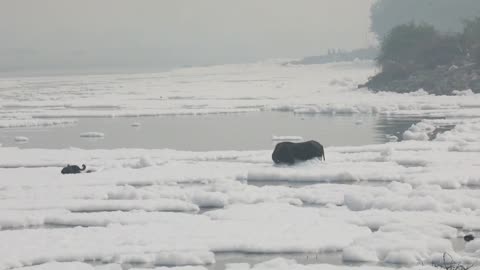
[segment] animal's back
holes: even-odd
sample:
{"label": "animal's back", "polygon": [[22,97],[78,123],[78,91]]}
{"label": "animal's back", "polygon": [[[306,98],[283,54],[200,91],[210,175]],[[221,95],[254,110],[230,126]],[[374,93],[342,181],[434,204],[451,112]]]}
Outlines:
{"label": "animal's back", "polygon": [[296,151],[297,151],[296,155],[301,159],[305,160],[310,159],[316,157],[325,159],[324,150],[323,146],[319,143],[317,141],[311,140],[309,141],[304,142],[297,144],[299,145]]}
{"label": "animal's back", "polygon": [[75,174],[80,173],[86,169],[86,165],[83,164],[81,169],[79,166],[75,165],[68,165],[61,170],[61,173],[64,174]]}
{"label": "animal's back", "polygon": [[322,145],[316,141],[312,140],[304,142],[297,143],[289,142],[282,142],[277,144],[272,154],[272,158],[275,163],[284,163],[293,164],[297,160],[301,160],[303,161],[318,157],[325,160],[324,150]]}

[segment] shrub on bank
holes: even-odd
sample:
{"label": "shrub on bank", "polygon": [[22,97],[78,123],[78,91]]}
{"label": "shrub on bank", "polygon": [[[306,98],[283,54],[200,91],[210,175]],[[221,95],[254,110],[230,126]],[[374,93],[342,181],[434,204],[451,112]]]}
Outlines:
{"label": "shrub on bank", "polygon": [[473,61],[478,65],[480,66],[480,45],[472,49],[470,53]]}
{"label": "shrub on bank", "polygon": [[416,70],[421,69],[429,69],[434,68],[439,65],[446,65],[450,64],[458,57],[462,54],[459,35],[447,35],[438,33],[432,26],[424,24],[418,25],[411,23],[409,24],[401,25],[394,28],[392,30],[381,43],[381,52],[376,62],[381,66],[384,72],[391,73],[400,73],[401,70],[404,73],[411,73]]}
{"label": "shrub on bank", "polygon": [[416,57],[419,56],[426,47],[433,42],[436,32],[433,27],[426,25],[416,25],[412,23],[404,25],[400,25],[392,29],[382,42],[380,54],[376,62],[382,67],[384,72],[392,72],[397,73],[401,70],[405,71],[410,70],[415,67]]}
{"label": "shrub on bank", "polygon": [[463,41],[464,46],[466,51],[470,56],[471,60],[480,65],[480,17],[475,18],[477,19],[469,20],[465,21],[465,27],[462,35]]}

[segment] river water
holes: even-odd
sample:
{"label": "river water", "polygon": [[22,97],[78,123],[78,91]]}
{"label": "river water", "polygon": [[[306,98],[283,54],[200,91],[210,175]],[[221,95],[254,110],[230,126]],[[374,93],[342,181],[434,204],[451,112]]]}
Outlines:
{"label": "river water", "polygon": [[[415,118],[390,118],[379,115],[328,115],[322,114],[302,115],[285,112],[259,112],[257,113],[227,114],[218,114],[194,116],[175,116],[124,118],[78,118],[78,122],[72,125],[43,128],[8,128],[0,129],[0,142],[4,147],[13,146],[21,148],[49,148],[53,149],[73,147],[89,149],[139,148],[154,149],[168,148],[180,150],[199,151],[222,150],[260,150],[271,149],[277,141],[272,140],[272,136],[298,136],[306,140],[317,140],[325,146],[353,146],[389,142],[389,136],[395,135],[401,139],[401,133],[420,120]],[[302,264],[317,264],[324,263],[336,265],[345,265],[339,252],[312,254],[248,254],[232,252],[215,254],[216,264],[206,266],[210,270],[223,270],[228,263],[247,263],[251,265],[279,257],[293,259]],[[140,265],[122,264],[122,269],[141,267],[152,268],[156,265]],[[104,137],[88,138],[79,135],[88,132],[100,134]],[[254,185],[290,185],[290,183],[259,183]],[[15,140],[19,136],[28,138],[28,142]],[[300,186],[307,185],[312,183],[296,183]],[[92,262],[93,265],[103,264]]]}
{"label": "river water", "polygon": [[[181,150],[201,151],[218,150],[249,150],[270,149],[276,142],[271,140],[273,136],[299,136],[306,140],[316,140],[325,146],[363,145],[381,143],[388,141],[387,135],[395,135],[401,138],[401,133],[418,120],[413,118],[388,118],[383,116],[369,115],[301,115],[285,112],[260,112],[256,113],[228,114],[220,114],[196,116],[172,116],[129,118],[79,118],[77,123],[73,125],[42,128],[8,128],[0,129],[0,143],[4,146],[14,146],[22,148],[64,148],[73,147],[89,149],[138,148],[156,149],[167,148]],[[102,133],[104,137],[90,138],[80,137],[81,133],[92,132]],[[16,141],[15,137],[28,137],[28,141]]]}

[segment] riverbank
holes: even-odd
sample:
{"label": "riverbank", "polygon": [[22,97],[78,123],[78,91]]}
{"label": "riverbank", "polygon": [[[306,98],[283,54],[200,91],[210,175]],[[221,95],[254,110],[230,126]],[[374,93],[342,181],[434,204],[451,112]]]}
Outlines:
{"label": "riverbank", "polygon": [[407,93],[423,89],[426,93],[436,95],[457,95],[461,91],[467,90],[473,93],[480,93],[480,66],[471,63],[460,67],[455,65],[449,66],[439,66],[434,69],[424,69],[415,71],[411,74],[399,78],[393,77],[386,72],[382,72],[372,77],[367,83],[359,85],[359,88],[365,87],[376,92],[381,91],[387,91],[399,93]]}

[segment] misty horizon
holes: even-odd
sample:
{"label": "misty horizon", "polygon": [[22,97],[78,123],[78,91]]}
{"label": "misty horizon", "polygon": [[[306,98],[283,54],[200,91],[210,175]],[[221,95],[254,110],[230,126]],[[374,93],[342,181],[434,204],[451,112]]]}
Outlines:
{"label": "misty horizon", "polygon": [[123,70],[162,69],[178,67],[252,62],[278,58],[298,58],[326,53],[331,48],[346,50],[368,47],[371,43],[369,10],[373,0],[359,2],[354,0],[330,1],[303,0],[299,2],[279,1],[232,1],[210,0],[200,2],[178,1],[173,2],[145,0],[140,2],[118,1],[72,1],[50,0],[37,1],[15,0],[3,0],[0,16],[0,33],[2,40],[0,47],[0,72],[36,72],[62,70]]}

